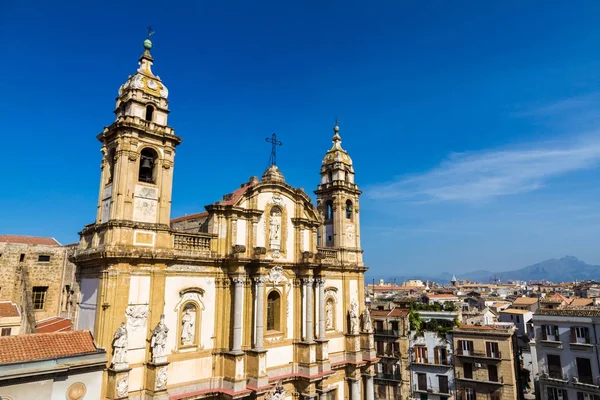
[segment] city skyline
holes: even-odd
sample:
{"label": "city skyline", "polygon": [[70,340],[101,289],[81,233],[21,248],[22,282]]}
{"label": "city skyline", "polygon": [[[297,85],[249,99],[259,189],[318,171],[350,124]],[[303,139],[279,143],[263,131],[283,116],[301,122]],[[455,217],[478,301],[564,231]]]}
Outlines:
{"label": "city skyline", "polygon": [[[599,127],[600,85],[600,32],[594,20],[600,8],[592,3],[577,10],[557,5],[551,9],[515,3],[503,8],[479,4],[461,8],[442,5],[415,8],[386,2],[373,6],[337,3],[294,5],[269,2],[256,6],[234,2],[235,13],[226,5],[187,3],[185,14],[156,2],[132,3],[117,20],[110,5],[88,11],[64,4],[57,8],[40,2],[36,6],[8,5],[0,29],[9,63],[0,64],[0,74],[9,78],[2,104],[5,133],[5,160],[10,172],[2,177],[3,194],[0,198],[0,233],[55,237],[64,244],[78,240],[77,232],[94,220],[101,158],[95,136],[115,119],[112,111],[119,86],[135,71],[147,24],[154,26],[154,70],[170,90],[170,124],[183,139],[175,160],[172,218],[197,213],[253,176],[260,176],[268,163],[270,145],[264,140],[274,132],[284,145],[278,149],[278,164],[288,183],[303,188],[314,199],[321,160],[330,146],[336,115],[340,122],[342,145],[353,159],[361,197],[361,237],[370,276],[406,275],[417,269],[434,273],[516,269],[551,258],[573,255],[590,264],[600,264],[600,251],[594,239],[600,229]],[[111,19],[112,28],[89,28]],[[149,16],[139,15],[142,3]]]}

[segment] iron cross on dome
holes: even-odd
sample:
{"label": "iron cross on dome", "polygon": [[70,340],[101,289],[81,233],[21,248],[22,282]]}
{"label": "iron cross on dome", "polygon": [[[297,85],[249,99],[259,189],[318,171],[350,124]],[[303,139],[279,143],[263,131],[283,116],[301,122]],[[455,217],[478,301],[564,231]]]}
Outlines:
{"label": "iron cross on dome", "polygon": [[270,157],[269,161],[271,166],[275,166],[276,164],[276,152],[277,146],[282,146],[282,142],[277,140],[276,135],[274,132],[271,137],[271,138],[266,137],[266,142],[268,142],[272,144],[272,148]]}

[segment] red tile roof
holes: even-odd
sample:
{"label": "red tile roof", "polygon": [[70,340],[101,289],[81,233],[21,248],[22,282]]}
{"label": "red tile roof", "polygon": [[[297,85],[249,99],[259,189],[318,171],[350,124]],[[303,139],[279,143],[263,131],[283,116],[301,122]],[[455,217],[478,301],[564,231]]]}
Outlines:
{"label": "red tile roof", "polygon": [[426,297],[429,298],[457,298],[457,296],[453,294],[427,294]]}
{"label": "red tile roof", "polygon": [[518,297],[513,303],[513,305],[532,305],[538,302],[538,300],[537,298],[529,297]]}
{"label": "red tile roof", "polygon": [[573,299],[570,305],[575,306],[593,306],[593,299],[585,298],[576,298],[578,299]]}
{"label": "red tile roof", "polygon": [[61,244],[53,238],[41,237],[30,236],[8,235],[0,235],[0,242],[13,243],[23,244],[42,245],[47,245],[60,246]]}
{"label": "red tile roof", "polygon": [[11,336],[0,337],[0,363],[12,363],[37,360],[58,358],[96,352],[97,349],[93,341],[92,334],[88,331],[72,331],[70,332],[61,332],[45,334],[34,334]]}
{"label": "red tile roof", "polygon": [[36,327],[37,333],[45,333],[60,332],[71,331],[72,324],[71,320],[57,316],[44,319],[36,322]]}
{"label": "red tile roof", "polygon": [[395,308],[392,310],[371,310],[371,314],[372,316],[383,317],[404,317],[408,315],[410,310],[406,309]]}
{"label": "red tile roof", "polygon": [[18,317],[21,315],[18,306],[14,303],[10,301],[1,301],[0,304],[0,317]]}
{"label": "red tile roof", "polygon": [[192,219],[200,218],[208,215],[208,212],[202,212],[200,213],[192,214],[172,219],[170,222],[173,223],[179,222]]}

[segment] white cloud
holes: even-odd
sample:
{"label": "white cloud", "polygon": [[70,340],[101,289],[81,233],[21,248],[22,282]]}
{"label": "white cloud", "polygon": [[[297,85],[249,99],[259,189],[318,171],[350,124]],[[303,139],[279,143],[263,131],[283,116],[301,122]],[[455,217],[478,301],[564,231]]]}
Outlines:
{"label": "white cloud", "polygon": [[596,135],[575,142],[558,144],[538,143],[530,146],[526,149],[502,150],[494,150],[453,154],[436,168],[415,176],[400,178],[393,182],[371,186],[366,189],[366,194],[373,199],[387,199],[416,202],[449,201],[484,201],[498,196],[511,195],[534,191],[546,185],[552,179],[576,171],[594,167],[600,160],[600,137]]}

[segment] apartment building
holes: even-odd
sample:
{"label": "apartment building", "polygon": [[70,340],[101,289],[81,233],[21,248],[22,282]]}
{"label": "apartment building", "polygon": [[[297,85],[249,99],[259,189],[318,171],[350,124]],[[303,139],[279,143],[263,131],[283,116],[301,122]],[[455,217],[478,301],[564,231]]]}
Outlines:
{"label": "apartment building", "polygon": [[410,339],[411,365],[411,375],[412,399],[427,400],[450,400],[454,399],[454,374],[452,358],[452,340],[451,335],[445,336],[441,335],[434,331],[420,332],[422,333],[411,332]]}
{"label": "apartment building", "polygon": [[598,352],[598,347],[600,335],[600,307],[572,307],[566,306],[555,309],[540,309],[533,317],[533,322],[535,329],[535,344],[539,369],[538,389],[542,399],[557,400],[600,400],[600,356]]}
{"label": "apartment building", "polygon": [[371,317],[374,328],[374,334],[376,354],[380,361],[375,367],[374,388],[376,399],[409,399],[410,393],[410,380],[409,335],[408,309],[395,308],[393,303],[389,302],[387,304],[379,305],[377,309],[371,309]]}
{"label": "apartment building", "polygon": [[514,400],[523,398],[523,392],[518,382],[515,327],[511,325],[478,326],[468,325],[463,325],[453,330],[454,362],[455,386],[457,400]]}

